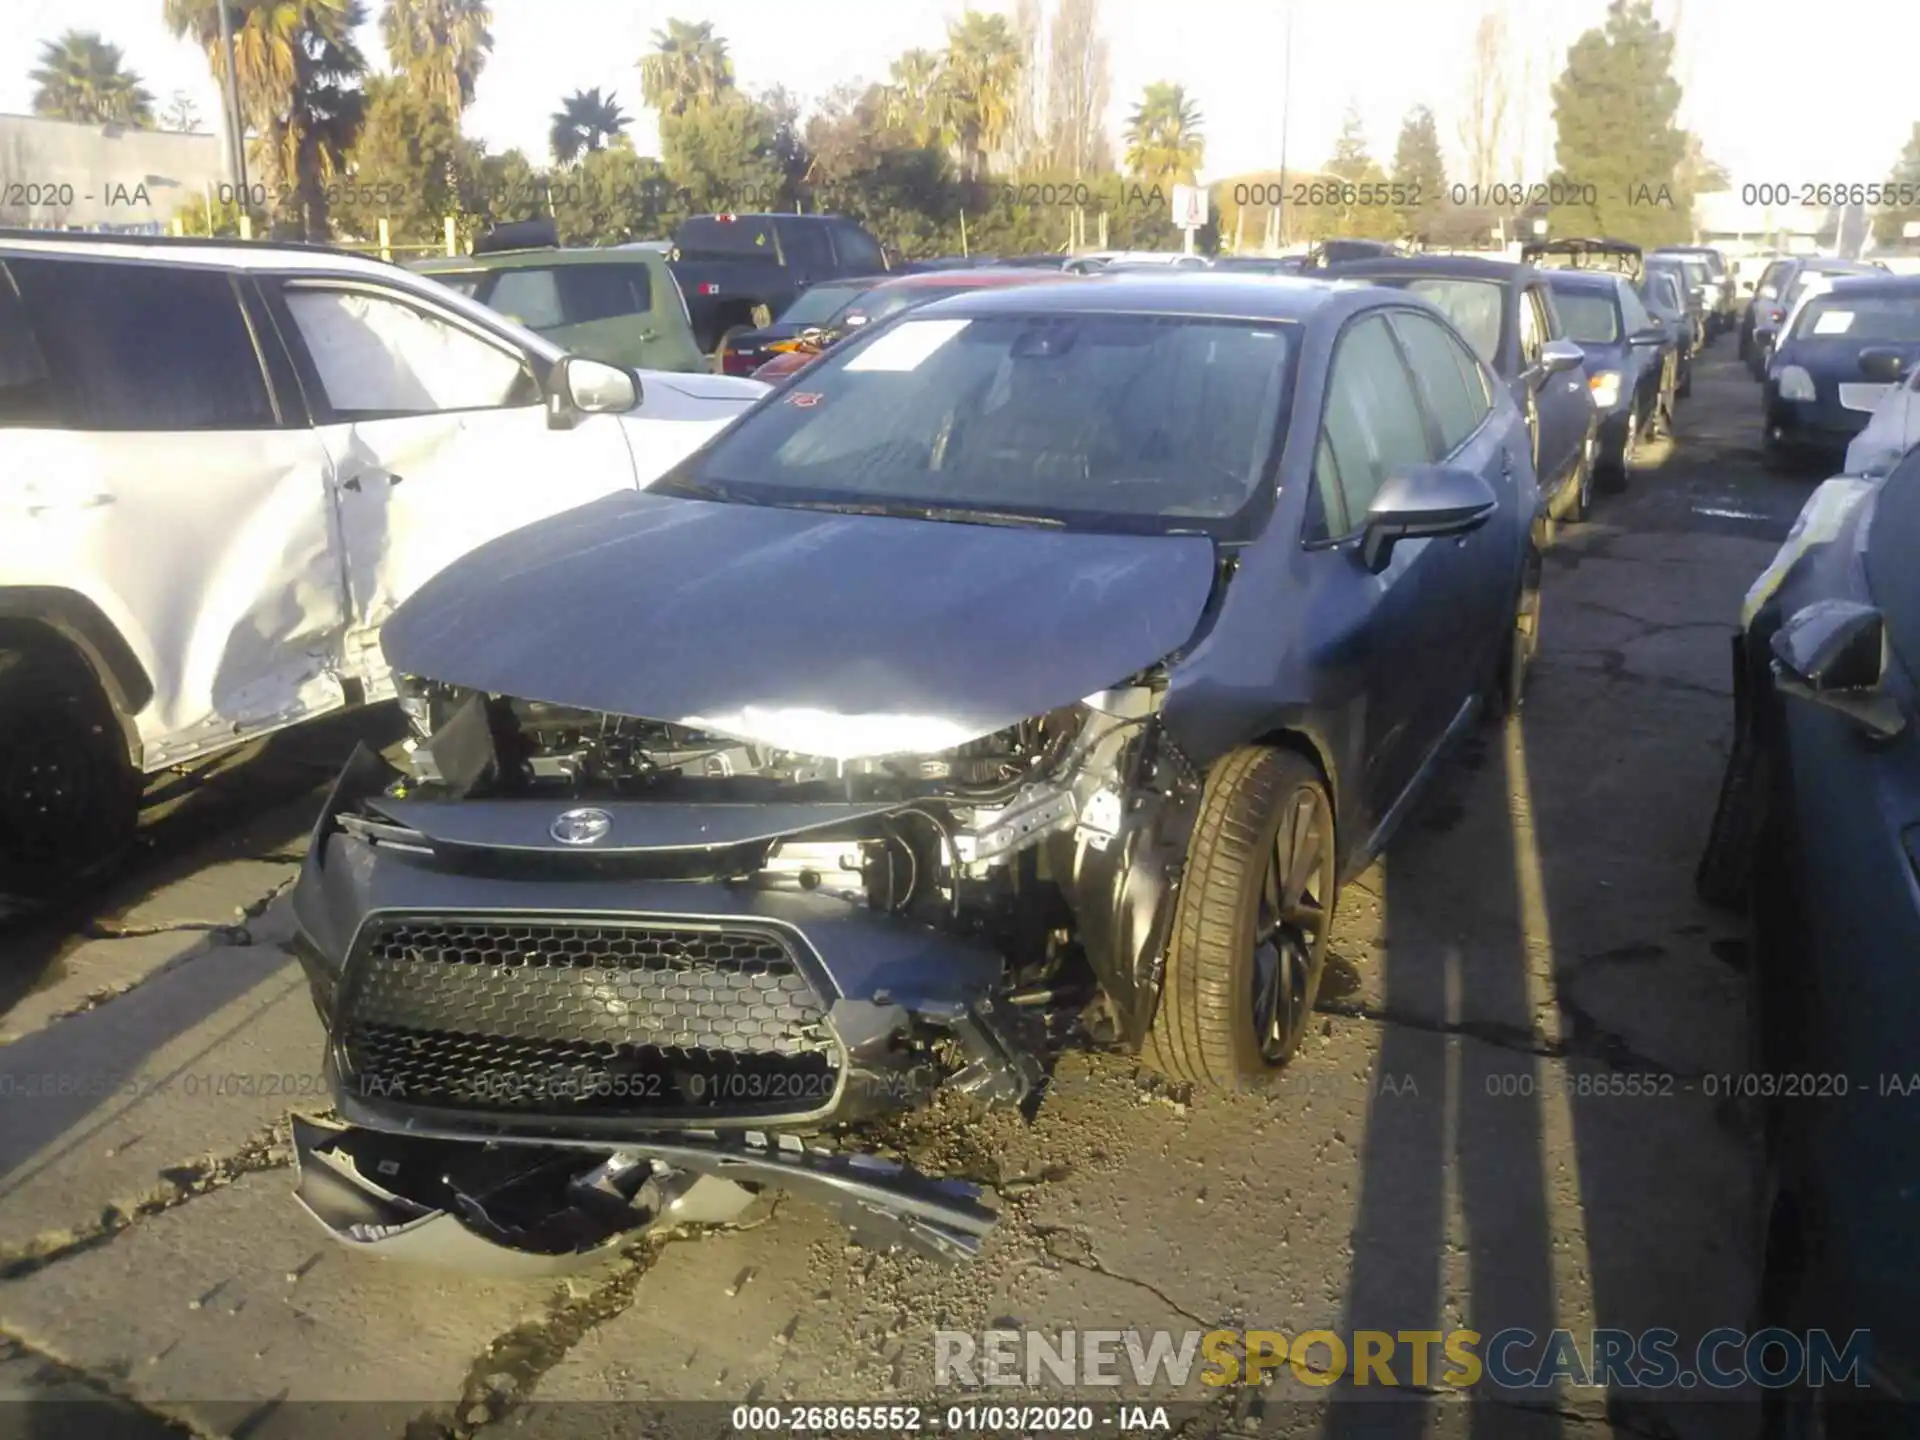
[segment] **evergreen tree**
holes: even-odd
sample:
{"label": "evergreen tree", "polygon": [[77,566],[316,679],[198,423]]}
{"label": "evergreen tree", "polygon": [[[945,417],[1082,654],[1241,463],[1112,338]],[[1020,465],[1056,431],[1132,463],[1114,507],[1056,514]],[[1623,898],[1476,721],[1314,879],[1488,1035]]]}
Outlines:
{"label": "evergreen tree", "polygon": [[1687,152],[1687,134],[1675,123],[1683,92],[1673,74],[1674,36],[1653,18],[1651,0],[1611,0],[1604,26],[1584,32],[1569,50],[1567,68],[1553,88],[1557,134],[1555,182],[1582,203],[1553,206],[1548,219],[1554,236],[1603,236],[1650,246],[1690,239],[1692,198],[1679,171]]}
{"label": "evergreen tree", "polygon": [[[1901,240],[1905,224],[1920,222],[1920,122],[1916,122],[1887,180],[1896,190],[1893,204],[1881,206],[1875,217],[1874,232],[1876,240],[1884,246]],[[1914,203],[1902,205],[1899,201],[1909,197]],[[1906,197],[1898,193],[1903,189],[1907,192]]]}
{"label": "evergreen tree", "polygon": [[1392,171],[1393,184],[1405,188],[1405,203],[1397,212],[1402,233],[1428,237],[1444,211],[1446,178],[1435,118],[1428,106],[1420,105],[1410,110],[1404,119],[1396,147]]}

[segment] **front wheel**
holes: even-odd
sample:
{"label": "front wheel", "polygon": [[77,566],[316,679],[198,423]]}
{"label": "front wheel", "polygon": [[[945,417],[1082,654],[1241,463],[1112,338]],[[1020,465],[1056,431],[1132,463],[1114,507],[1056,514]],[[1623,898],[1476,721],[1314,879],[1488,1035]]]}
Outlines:
{"label": "front wheel", "polygon": [[1531,547],[1524,565],[1512,623],[1491,684],[1487,693],[1487,711],[1496,721],[1518,712],[1524,703],[1526,686],[1538,650],[1540,633],[1542,562],[1538,547]]}
{"label": "front wheel", "polygon": [[118,858],[136,832],[141,779],[128,760],[113,711],[90,674],[76,662],[23,651],[0,651],[0,911],[34,908],[63,898],[82,882]]}
{"label": "front wheel", "polygon": [[1142,1059],[1169,1078],[1227,1092],[1258,1089],[1293,1055],[1312,1020],[1336,898],[1334,815],[1325,784],[1313,764],[1292,751],[1247,746],[1222,757],[1209,772],[1174,913],[1162,989]]}
{"label": "front wheel", "polygon": [[1594,481],[1598,460],[1598,448],[1597,437],[1593,430],[1589,429],[1582,446],[1574,490],[1574,498],[1564,518],[1571,523],[1584,523],[1592,514]]}

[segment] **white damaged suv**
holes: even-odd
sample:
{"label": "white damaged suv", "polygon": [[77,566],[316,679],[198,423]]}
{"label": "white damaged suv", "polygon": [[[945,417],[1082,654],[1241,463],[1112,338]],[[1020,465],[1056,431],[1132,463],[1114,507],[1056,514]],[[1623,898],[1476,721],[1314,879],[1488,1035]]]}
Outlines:
{"label": "white damaged suv", "polygon": [[629,371],[567,353],[497,313],[395,265],[320,247],[0,231],[0,915],[48,900],[115,854],[133,833],[144,777],[346,706],[392,696],[378,628],[397,604],[442,567],[488,539],[617,490],[644,487],[767,392],[744,378]]}

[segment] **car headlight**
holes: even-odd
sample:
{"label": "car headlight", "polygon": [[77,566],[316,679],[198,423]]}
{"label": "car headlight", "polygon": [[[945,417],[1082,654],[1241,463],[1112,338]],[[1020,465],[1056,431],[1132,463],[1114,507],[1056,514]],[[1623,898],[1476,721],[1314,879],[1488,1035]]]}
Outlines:
{"label": "car headlight", "polygon": [[1794,401],[1814,401],[1817,397],[1817,392],[1810,373],[1803,367],[1790,364],[1781,367],[1775,376],[1780,399]]}
{"label": "car headlight", "polygon": [[1618,372],[1610,371],[1602,371],[1591,376],[1589,381],[1593,400],[1597,407],[1604,410],[1613,408],[1618,402],[1620,389],[1620,376]]}

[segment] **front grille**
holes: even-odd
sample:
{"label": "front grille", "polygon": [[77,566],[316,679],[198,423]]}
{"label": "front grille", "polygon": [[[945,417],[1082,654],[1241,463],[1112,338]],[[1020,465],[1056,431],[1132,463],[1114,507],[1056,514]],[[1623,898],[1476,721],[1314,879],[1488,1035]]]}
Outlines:
{"label": "front grille", "polygon": [[799,1114],[820,1109],[835,1092],[837,1049],[826,1031],[824,1001],[795,961],[791,943],[782,932],[737,924],[414,916],[374,918],[363,928],[349,960],[338,1025],[344,1085],[361,1096],[425,1107],[525,1115],[670,1118]]}

